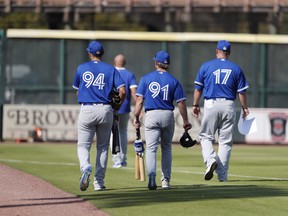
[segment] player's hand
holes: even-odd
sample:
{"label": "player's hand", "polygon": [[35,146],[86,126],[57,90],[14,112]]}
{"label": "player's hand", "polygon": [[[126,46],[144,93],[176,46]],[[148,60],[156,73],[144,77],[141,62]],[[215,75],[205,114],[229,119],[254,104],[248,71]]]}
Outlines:
{"label": "player's hand", "polygon": [[187,131],[191,129],[192,128],[192,124],[189,122],[184,122],[183,127],[185,131]]}
{"label": "player's hand", "polygon": [[193,106],[192,109],[192,115],[196,118],[198,118],[200,116],[201,112],[200,111],[200,107],[198,106]]}
{"label": "player's hand", "polygon": [[247,117],[249,115],[249,111],[248,108],[242,108],[243,112],[242,117],[243,118]]}
{"label": "player's hand", "polygon": [[134,116],[133,124],[136,130],[137,129],[141,127],[141,121],[139,118],[137,122],[137,118],[138,117]]}

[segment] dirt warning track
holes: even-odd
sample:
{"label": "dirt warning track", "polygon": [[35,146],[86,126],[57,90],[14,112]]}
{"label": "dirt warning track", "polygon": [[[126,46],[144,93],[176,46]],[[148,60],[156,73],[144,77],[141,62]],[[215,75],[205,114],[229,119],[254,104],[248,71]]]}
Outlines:
{"label": "dirt warning track", "polygon": [[78,216],[107,216],[108,214],[101,211],[88,202],[81,199],[71,194],[64,192],[43,180],[29,174],[14,169],[0,163],[0,215],[3,216],[71,216],[75,215]]}

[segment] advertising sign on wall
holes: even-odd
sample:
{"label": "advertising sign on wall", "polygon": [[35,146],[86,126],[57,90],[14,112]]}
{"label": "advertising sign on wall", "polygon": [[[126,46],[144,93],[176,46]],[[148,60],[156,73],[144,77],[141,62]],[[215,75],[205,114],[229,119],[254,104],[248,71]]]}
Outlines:
{"label": "advertising sign on wall", "polygon": [[[30,131],[38,127],[44,129],[47,133],[47,141],[77,141],[77,123],[80,106],[78,105],[4,105],[3,110],[3,140],[28,139]],[[239,133],[237,125],[234,130],[234,143],[269,144],[288,144],[287,130],[286,123],[287,125],[288,110],[284,109],[266,109],[250,108],[250,115],[256,118],[257,126],[257,132],[245,136]],[[181,136],[184,131],[182,127],[183,124],[181,116],[177,107],[174,112],[175,120],[175,131],[173,139],[173,142],[178,142]],[[199,140],[198,135],[201,119],[195,119],[191,113],[192,108],[188,106],[189,119],[193,126],[189,132],[193,139]],[[128,138],[130,142],[135,141],[135,130],[132,123],[133,119],[133,112],[131,112],[128,127]],[[144,127],[141,127],[142,137],[145,141]],[[236,126],[238,121],[241,113],[237,111]],[[145,124],[145,115],[142,123]],[[216,143],[217,141],[217,131],[216,133]]]}
{"label": "advertising sign on wall", "polygon": [[47,139],[53,141],[62,141],[77,140],[77,120],[79,112],[79,106],[55,105],[4,105],[3,112],[3,139],[27,139],[29,135],[29,131],[33,130],[38,127],[47,130]]}

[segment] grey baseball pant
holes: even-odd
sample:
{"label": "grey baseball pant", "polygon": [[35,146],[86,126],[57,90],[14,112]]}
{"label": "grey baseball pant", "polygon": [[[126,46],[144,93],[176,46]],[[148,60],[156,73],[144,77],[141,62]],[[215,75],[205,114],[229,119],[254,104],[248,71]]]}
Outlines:
{"label": "grey baseball pant", "polygon": [[171,144],[174,132],[175,124],[174,115],[173,111],[169,110],[152,110],[146,112],[145,121],[145,128],[146,150],[146,164],[148,176],[156,176],[156,164],[157,152],[159,141],[161,145],[161,161],[162,181],[164,177],[169,181],[171,177],[172,155],[172,151]]}
{"label": "grey baseball pant", "polygon": [[80,164],[80,169],[82,173],[86,168],[86,167],[91,166],[90,159],[90,152],[94,137],[96,133],[96,148],[97,150],[96,155],[95,170],[94,181],[98,181],[98,184],[103,185],[107,166],[109,142],[113,120],[113,110],[110,105],[100,104],[95,104],[97,105],[81,106],[80,113],[78,119],[78,138],[77,149],[78,157]]}
{"label": "grey baseball pant", "polygon": [[[203,118],[201,124],[199,136],[201,143],[203,160],[207,167],[216,160],[218,164],[216,171],[218,178],[223,178],[227,177],[233,141],[233,132],[236,115],[235,105],[234,101],[230,100],[214,100],[204,100],[204,111]],[[215,141],[215,134],[218,129],[218,152],[217,156],[214,150],[213,145]]]}

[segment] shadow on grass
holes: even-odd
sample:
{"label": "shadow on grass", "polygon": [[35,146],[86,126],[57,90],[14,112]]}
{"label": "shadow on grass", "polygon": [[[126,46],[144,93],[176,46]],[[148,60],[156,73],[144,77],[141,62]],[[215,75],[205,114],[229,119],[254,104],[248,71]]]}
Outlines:
{"label": "shadow on grass", "polygon": [[250,198],[265,197],[288,196],[288,190],[282,190],[275,188],[266,187],[262,187],[255,185],[247,185],[243,186],[233,185],[216,186],[202,185],[181,185],[177,186],[173,186],[170,190],[164,190],[160,188],[156,190],[152,191],[142,188],[123,188],[115,190],[108,190],[104,191],[96,192],[92,194],[82,194],[77,196],[85,200],[99,200],[103,201],[102,208],[115,208],[120,207],[139,206],[148,205],[152,204],[156,202],[160,203],[179,202],[204,201],[218,199],[227,199]]}

